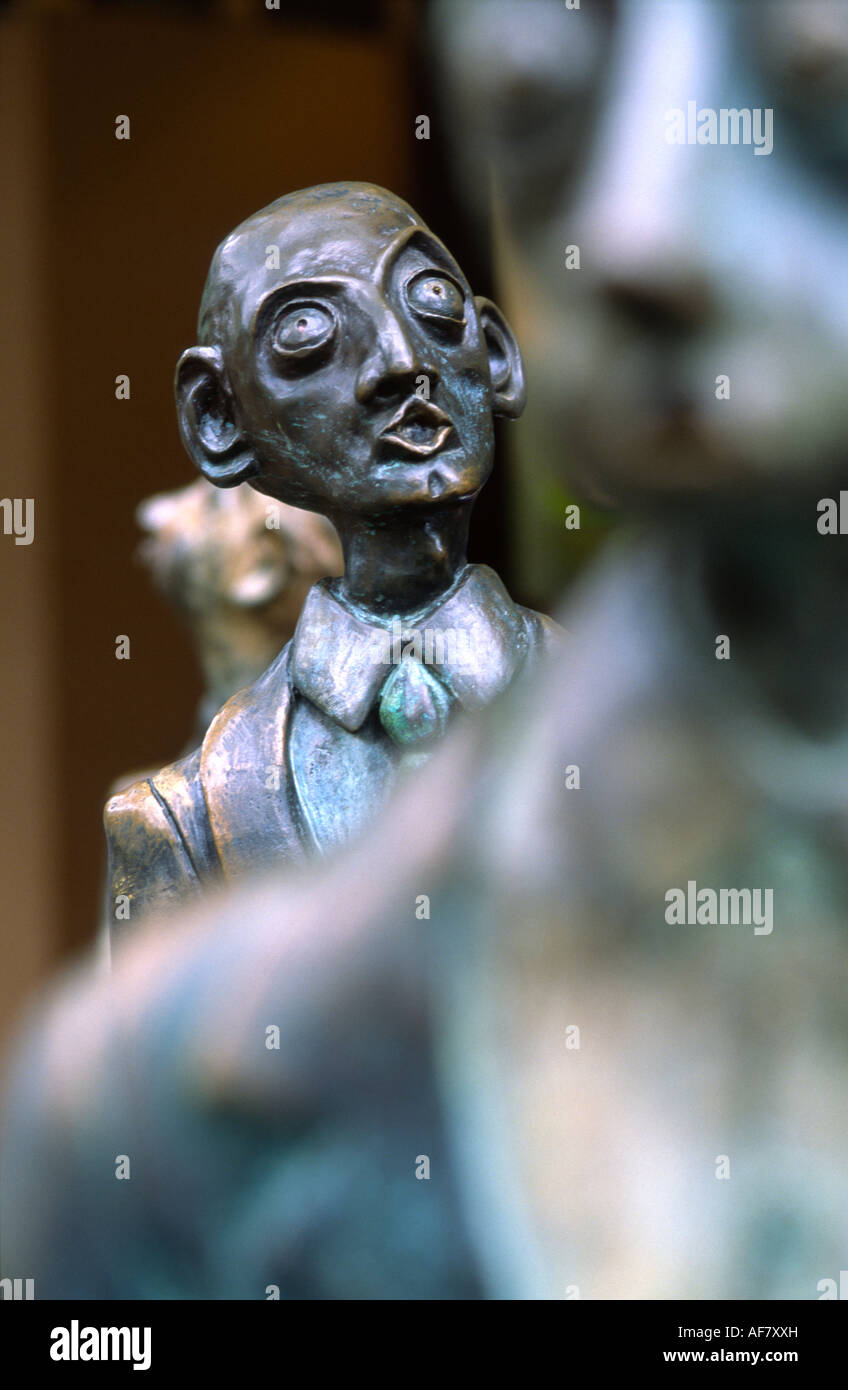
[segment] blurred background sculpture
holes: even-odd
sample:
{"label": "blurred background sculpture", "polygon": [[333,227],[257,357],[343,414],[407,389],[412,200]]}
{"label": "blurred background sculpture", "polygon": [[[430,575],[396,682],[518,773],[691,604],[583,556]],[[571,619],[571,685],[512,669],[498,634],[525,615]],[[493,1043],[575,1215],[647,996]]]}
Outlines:
{"label": "blurred background sculpture", "polygon": [[244,222],[217,248],[198,316],[200,345],[182,353],[176,379],[178,413],[185,447],[209,481],[224,488],[246,482],[270,498],[326,513],[340,534],[345,573],[310,589],[293,638],[263,676],[220,709],[196,753],[112,798],[105,812],[115,922],[135,920],[151,906],[177,902],[211,881],[334,849],[363,826],[386,797],[403,758],[418,760],[444,732],[453,713],[480,709],[532,665],[554,633],[550,621],[513,603],[495,572],[466,559],[469,513],[494,464],[494,416],[519,416],[525,400],[521,355],[509,326],[493,302],[473,294],[452,256],[405,202],[372,185],[339,183],[288,194]]}
{"label": "blurred background sculpture", "polygon": [[322,577],[341,574],[343,564],[339,542],[331,524],[323,516],[262,497],[246,485],[222,491],[200,478],[189,486],[146,499],[138,508],[138,520],[147,534],[139,552],[155,583],[187,624],[203,676],[204,692],[188,752],[202,739],[212,718],[229,697],[259,677],[293,634],[306,593]]}

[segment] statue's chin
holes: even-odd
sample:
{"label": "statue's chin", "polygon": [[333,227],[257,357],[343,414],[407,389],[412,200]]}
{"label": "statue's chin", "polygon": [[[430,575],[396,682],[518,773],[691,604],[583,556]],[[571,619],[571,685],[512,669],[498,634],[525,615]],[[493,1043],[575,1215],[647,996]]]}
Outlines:
{"label": "statue's chin", "polygon": [[381,462],[375,468],[369,497],[360,496],[358,510],[368,510],[371,501],[381,509],[387,507],[413,507],[469,501],[475,497],[489,476],[490,468],[476,463],[471,464],[460,450],[435,453],[427,458],[398,458]]}

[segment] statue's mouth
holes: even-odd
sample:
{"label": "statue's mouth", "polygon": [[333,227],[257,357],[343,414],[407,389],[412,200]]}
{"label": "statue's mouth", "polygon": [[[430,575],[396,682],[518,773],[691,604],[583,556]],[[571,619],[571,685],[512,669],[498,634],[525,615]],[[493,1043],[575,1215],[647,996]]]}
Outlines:
{"label": "statue's mouth", "polygon": [[400,448],[411,456],[422,458],[429,457],[440,450],[454,430],[453,423],[447,415],[432,403],[416,396],[405,403],[379,437],[388,444]]}

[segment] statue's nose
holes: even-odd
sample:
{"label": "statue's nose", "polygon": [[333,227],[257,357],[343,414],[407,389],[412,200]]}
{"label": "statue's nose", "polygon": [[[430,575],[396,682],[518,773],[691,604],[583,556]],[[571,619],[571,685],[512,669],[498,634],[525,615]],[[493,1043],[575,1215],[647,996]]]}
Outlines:
{"label": "statue's nose", "polygon": [[376,320],[373,347],[360,367],[356,384],[356,399],[363,404],[379,396],[395,397],[406,392],[411,394],[417,387],[419,377],[426,376],[432,389],[438,379],[438,372],[418,347],[408,328],[393,310],[386,307]]}
{"label": "statue's nose", "polygon": [[[712,211],[704,209],[706,179],[716,177],[695,150],[668,143],[666,113],[686,106],[690,93],[708,88],[722,57],[725,36],[717,30],[701,0],[684,0],[670,7],[661,0],[644,0],[644,4],[630,5],[622,12],[621,75],[600,123],[598,137],[578,195],[568,211],[576,238],[582,242],[599,291],[627,323],[644,334],[694,333],[715,310],[717,265],[707,228]],[[723,185],[713,187],[712,208],[719,207]]]}
{"label": "statue's nose", "polygon": [[[691,227],[694,205],[691,187],[672,170],[666,184],[647,197],[639,179],[609,175],[595,203],[581,209],[581,238],[588,249],[587,259],[597,292],[633,329],[648,334],[685,334],[697,332],[714,313],[716,297],[715,268],[696,228]],[[669,156],[662,149],[654,163],[658,165]],[[660,183],[659,172],[654,170],[655,183]]]}

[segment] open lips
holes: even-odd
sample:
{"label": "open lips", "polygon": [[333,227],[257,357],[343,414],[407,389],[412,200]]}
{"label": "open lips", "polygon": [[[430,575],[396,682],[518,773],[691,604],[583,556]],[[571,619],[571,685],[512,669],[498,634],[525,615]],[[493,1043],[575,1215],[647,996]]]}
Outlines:
{"label": "open lips", "polygon": [[416,397],[405,403],[379,437],[391,445],[400,447],[409,454],[422,458],[430,456],[440,450],[454,429],[452,422],[448,416],[431,402]]}

